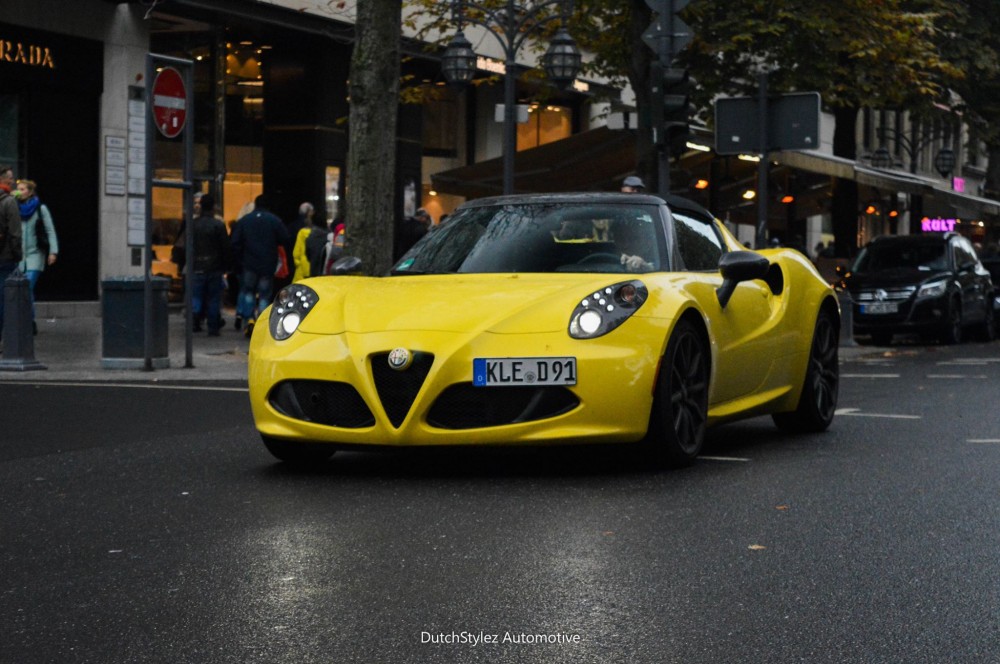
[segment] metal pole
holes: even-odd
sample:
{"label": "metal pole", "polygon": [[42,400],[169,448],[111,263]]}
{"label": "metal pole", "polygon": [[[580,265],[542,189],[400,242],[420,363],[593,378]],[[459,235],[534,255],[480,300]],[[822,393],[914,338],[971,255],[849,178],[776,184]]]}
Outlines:
{"label": "metal pole", "polygon": [[508,0],[506,20],[508,24],[507,34],[504,91],[503,161],[503,194],[509,195],[514,193],[514,157],[516,150],[516,111],[515,107],[516,97],[516,45],[513,37],[515,33],[511,26],[514,20],[515,14],[514,0]]}
{"label": "metal pole", "polygon": [[145,103],[146,128],[145,137],[146,160],[145,165],[146,193],[145,202],[145,239],[143,329],[144,371],[154,371],[152,358],[153,352],[153,314],[151,265],[153,260],[152,239],[152,204],[155,152],[155,130],[152,109],[152,91],[155,69],[152,53],[147,53],[146,60],[145,82],[146,86]]}
{"label": "metal pole", "polygon": [[[187,259],[185,263],[185,368],[194,368],[193,359],[193,318],[192,303],[194,280],[194,264],[195,254],[193,222],[193,193],[192,186],[188,186],[183,189],[183,202],[186,218],[190,220],[185,229],[185,243]],[[193,66],[184,67],[186,92],[186,121],[184,129],[184,162],[183,181],[193,186],[194,113],[193,94]]]}
{"label": "metal pole", "polygon": [[760,160],[758,166],[757,208],[757,230],[756,249],[763,248],[766,244],[768,212],[767,208],[768,196],[767,188],[768,164],[768,144],[769,138],[767,134],[768,93],[767,89],[768,75],[766,71],[762,71],[759,75],[759,91],[758,106],[759,114]]}

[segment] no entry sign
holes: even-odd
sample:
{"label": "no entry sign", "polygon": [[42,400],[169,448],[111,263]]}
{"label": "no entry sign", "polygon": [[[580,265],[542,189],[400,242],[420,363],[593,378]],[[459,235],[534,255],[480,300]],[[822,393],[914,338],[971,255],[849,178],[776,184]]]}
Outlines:
{"label": "no entry sign", "polygon": [[180,73],[172,67],[165,67],[157,75],[152,87],[152,110],[155,123],[161,134],[168,138],[173,138],[179,135],[185,126],[187,114],[187,95],[184,80]]}

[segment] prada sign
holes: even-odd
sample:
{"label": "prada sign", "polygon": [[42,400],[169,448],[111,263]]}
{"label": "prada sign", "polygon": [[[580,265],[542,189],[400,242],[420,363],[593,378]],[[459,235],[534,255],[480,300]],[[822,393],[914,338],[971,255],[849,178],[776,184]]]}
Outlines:
{"label": "prada sign", "polygon": [[46,31],[0,22],[0,91],[38,86],[100,94],[103,88],[104,48],[100,41]]}
{"label": "prada sign", "polygon": [[0,39],[0,61],[44,68],[55,69],[55,63],[49,47]]}

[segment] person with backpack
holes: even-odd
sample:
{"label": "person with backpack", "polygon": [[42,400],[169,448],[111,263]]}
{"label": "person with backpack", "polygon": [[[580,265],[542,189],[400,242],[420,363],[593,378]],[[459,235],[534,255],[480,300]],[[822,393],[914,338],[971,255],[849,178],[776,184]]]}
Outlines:
{"label": "person with backpack", "polygon": [[23,250],[22,241],[22,227],[17,202],[11,193],[14,186],[13,169],[6,165],[0,165],[0,338],[2,338],[4,315],[4,299],[2,295],[3,285],[7,278],[17,267],[22,257]]}
{"label": "person with backpack", "polygon": [[29,281],[32,307],[32,320],[33,334],[37,335],[38,329],[35,319],[35,288],[41,274],[47,266],[51,266],[56,262],[59,250],[58,241],[51,214],[46,205],[42,204],[36,193],[37,183],[31,180],[18,180],[17,185],[20,218],[22,223],[22,258],[19,267]]}

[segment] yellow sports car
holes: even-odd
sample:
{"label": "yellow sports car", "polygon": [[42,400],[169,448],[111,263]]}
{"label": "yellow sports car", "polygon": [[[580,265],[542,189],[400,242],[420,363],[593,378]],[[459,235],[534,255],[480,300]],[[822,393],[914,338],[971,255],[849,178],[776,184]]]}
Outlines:
{"label": "yellow sports car", "polygon": [[[467,202],[403,256],[387,277],[344,274],[308,279],[283,289],[257,322],[249,349],[249,388],[254,419],[268,451],[283,461],[305,463],[322,460],[341,448],[471,445],[536,445],[558,443],[640,443],[664,466],[689,464],[700,452],[707,426],[768,413],[782,429],[819,432],[828,427],[835,413],[838,391],[839,306],[835,294],[804,255],[788,248],[749,252],[711,214],[688,200],[645,195],[591,193],[497,197]],[[357,259],[338,260],[338,272],[356,272]]]}

